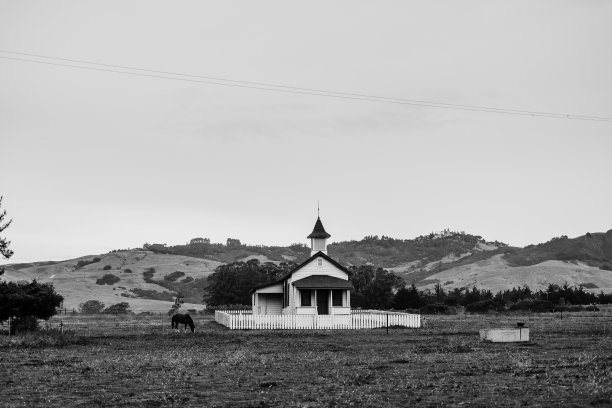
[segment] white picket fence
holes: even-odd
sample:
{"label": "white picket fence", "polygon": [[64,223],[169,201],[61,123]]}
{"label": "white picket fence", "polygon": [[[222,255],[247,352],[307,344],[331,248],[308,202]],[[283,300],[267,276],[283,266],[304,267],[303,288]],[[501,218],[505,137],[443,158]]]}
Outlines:
{"label": "white picket fence", "polygon": [[293,314],[281,315],[255,315],[251,312],[218,310],[215,313],[215,321],[231,329],[352,329],[368,329],[397,326],[416,328],[421,327],[421,316],[417,314],[368,310],[351,311],[351,315],[297,315]]}

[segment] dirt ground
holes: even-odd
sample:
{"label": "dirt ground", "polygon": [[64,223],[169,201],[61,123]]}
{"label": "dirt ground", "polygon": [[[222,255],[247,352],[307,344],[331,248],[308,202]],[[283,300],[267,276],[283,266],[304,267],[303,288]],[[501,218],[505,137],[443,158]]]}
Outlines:
{"label": "dirt ground", "polygon": [[[196,335],[171,333],[166,317],[101,319],[63,316],[64,333],[10,338],[0,334],[0,406],[48,407],[113,406],[300,407],[352,406],[367,407],[426,406],[514,407],[519,406],[545,407],[556,406],[573,407],[612,406],[612,319],[576,315],[564,317],[482,316],[444,316],[427,318],[423,329],[390,328],[358,331],[231,331],[215,323],[211,316],[198,316]],[[521,321],[531,328],[531,343],[495,344],[481,342],[477,331],[482,328],[510,327]],[[59,327],[57,317],[50,321],[50,328]]]}

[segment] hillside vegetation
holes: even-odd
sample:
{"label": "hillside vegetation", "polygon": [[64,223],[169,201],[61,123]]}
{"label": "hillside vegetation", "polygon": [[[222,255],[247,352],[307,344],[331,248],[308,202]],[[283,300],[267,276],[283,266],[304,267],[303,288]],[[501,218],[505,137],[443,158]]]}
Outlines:
{"label": "hillside vegetation", "polygon": [[58,293],[64,297],[64,308],[79,310],[79,305],[89,300],[98,300],[108,306],[126,301],[134,312],[149,311],[166,313],[173,304],[173,300],[179,293],[185,297],[184,309],[202,309],[201,299],[208,283],[206,279],[220,263],[215,261],[182,256],[157,254],[141,250],[115,252],[96,256],[88,256],[60,262],[48,262],[12,265],[7,265],[4,278],[9,281],[30,281],[34,279],[43,283],[52,283]]}
{"label": "hillside vegetation", "polygon": [[604,233],[587,233],[583,236],[571,239],[566,236],[553,238],[547,242],[536,245],[530,245],[505,257],[508,262],[511,266],[530,266],[550,260],[571,261],[581,261],[588,265],[593,266],[600,267],[604,269],[612,270],[612,229]]}
{"label": "hillside vegetation", "polygon": [[[602,233],[589,233],[576,238],[558,237],[541,244],[518,248],[496,241],[485,241],[481,236],[446,230],[408,240],[374,236],[367,236],[361,240],[330,243],[328,247],[329,255],[347,267],[360,267],[366,265],[381,267],[398,275],[409,285],[413,284],[421,290],[433,289],[437,284],[448,291],[458,288],[471,288],[475,286],[495,292],[527,285],[533,290],[544,290],[549,284],[581,286],[593,292],[612,292],[612,230]],[[187,304],[184,308],[203,309],[202,300],[210,283],[207,279],[220,265],[243,261],[256,260],[262,265],[270,261],[279,266],[284,263],[299,263],[311,256],[310,248],[303,244],[269,247],[257,245],[244,245],[237,239],[228,239],[226,244],[214,244],[205,238],[191,244],[171,246],[145,244],[144,249],[115,251],[97,256],[88,256],[60,262],[37,262],[7,265],[3,278],[9,281],[26,281],[34,279],[44,283],[53,283],[58,292],[65,298],[64,307],[78,309],[79,305],[88,300],[99,300],[107,306],[121,302],[128,302],[132,310],[167,312],[176,296],[182,294]]]}
{"label": "hillside vegetation", "polygon": [[[328,247],[328,253],[340,262],[348,266],[353,265],[371,264],[387,268],[391,268],[406,263],[417,261],[428,263],[442,260],[446,257],[452,257],[459,258],[467,254],[500,248],[508,245],[497,241],[493,242],[487,242],[480,236],[445,230],[438,233],[433,233],[413,239],[396,239],[389,237],[367,236],[358,241],[346,241],[331,243]],[[158,253],[180,255],[209,259],[225,263],[229,263],[244,260],[250,257],[265,257],[259,261],[269,260],[277,262],[290,261],[301,262],[310,256],[310,248],[303,244],[295,244],[285,247],[276,246],[248,245],[243,244],[237,239],[228,239],[226,244],[201,242],[185,245],[167,246],[145,244],[145,249]]]}
{"label": "hillside vegetation", "polygon": [[182,245],[169,246],[154,244],[145,244],[144,248],[155,253],[179,255],[207,259],[223,263],[230,263],[245,260],[252,257],[260,257],[264,260],[268,260],[277,262],[290,261],[296,261],[300,262],[306,259],[310,256],[310,248],[302,244],[293,244],[287,247],[255,245],[247,245],[243,244],[237,239],[228,239],[226,244],[205,242]]}
{"label": "hillside vegetation", "polygon": [[487,242],[480,236],[446,230],[439,233],[433,233],[413,239],[396,239],[389,237],[367,236],[359,241],[349,241],[332,243],[327,250],[345,264],[356,265],[367,263],[387,268],[397,267],[402,264],[418,261],[423,265],[435,261],[441,261],[447,257],[460,258],[466,254],[508,246],[500,242]]}

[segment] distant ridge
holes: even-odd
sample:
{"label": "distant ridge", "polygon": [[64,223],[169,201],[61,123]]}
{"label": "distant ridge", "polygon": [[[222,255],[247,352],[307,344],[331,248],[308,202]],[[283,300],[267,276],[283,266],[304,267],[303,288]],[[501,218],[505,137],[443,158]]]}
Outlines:
{"label": "distant ridge", "polygon": [[553,238],[547,242],[536,245],[530,245],[506,257],[510,264],[514,266],[525,266],[534,265],[549,260],[574,261],[581,261],[589,265],[610,269],[612,262],[612,229],[604,233],[589,233],[572,239],[565,236],[557,237]]}
{"label": "distant ridge", "polygon": [[[440,232],[420,236],[413,239],[397,239],[385,236],[379,237],[375,235],[367,236],[361,240],[343,241],[329,244],[328,248],[329,254],[346,266],[370,264],[393,270],[411,269],[444,270],[452,267],[483,260],[501,253],[510,266],[528,266],[551,260],[568,261],[579,261],[588,265],[604,269],[612,269],[612,230],[602,233],[588,233],[577,238],[557,237],[537,245],[529,245],[525,248],[511,247],[500,241],[487,241],[480,236],[446,229]],[[309,257],[310,249],[304,244],[295,244],[285,247],[280,246],[244,245],[237,239],[228,239],[227,245],[207,242],[194,244],[171,246],[152,245],[146,248],[156,253],[180,255],[209,259],[225,263],[238,261],[250,257],[256,257],[276,262],[290,261],[301,262]]]}
{"label": "distant ridge", "polygon": [[[612,230],[602,233],[588,233],[577,238],[558,237],[537,245],[530,245],[524,248],[511,247],[499,241],[486,241],[481,236],[445,230],[408,240],[396,239],[384,236],[366,236],[362,240],[337,242],[328,246],[328,255],[347,266],[369,264],[387,269],[402,277],[407,285],[414,284],[421,290],[428,290],[439,284],[446,290],[473,286],[494,291],[527,285],[533,290],[545,289],[550,284],[582,285],[587,291],[612,293]],[[297,243],[286,247],[268,247],[260,245],[244,245],[237,239],[228,239],[227,244],[214,244],[205,238],[186,245],[167,246],[159,244],[147,245],[142,249],[113,251],[96,256],[92,255],[59,262],[48,261],[5,265],[6,271],[0,279],[15,281],[36,279],[42,282],[52,282],[60,294],[65,295],[65,307],[77,309],[79,304],[92,299],[101,300],[107,305],[127,301],[135,311],[167,312],[172,304],[172,298],[181,291],[189,303],[185,308],[202,309],[201,299],[207,284],[206,279],[219,264],[256,259],[260,262],[301,262],[310,256],[310,247]],[[110,273],[112,279],[104,279]]]}

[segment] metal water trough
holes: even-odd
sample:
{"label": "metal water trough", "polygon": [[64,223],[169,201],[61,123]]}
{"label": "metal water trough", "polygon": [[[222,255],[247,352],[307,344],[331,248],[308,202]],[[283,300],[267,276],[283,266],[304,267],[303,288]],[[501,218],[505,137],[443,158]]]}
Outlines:
{"label": "metal water trough", "polygon": [[492,329],[488,329],[480,330],[480,337],[481,341],[498,342],[504,343],[515,342],[529,342],[529,327],[524,327],[524,323],[517,323],[517,328]]}

